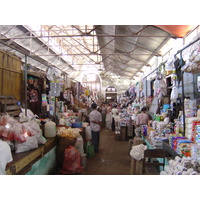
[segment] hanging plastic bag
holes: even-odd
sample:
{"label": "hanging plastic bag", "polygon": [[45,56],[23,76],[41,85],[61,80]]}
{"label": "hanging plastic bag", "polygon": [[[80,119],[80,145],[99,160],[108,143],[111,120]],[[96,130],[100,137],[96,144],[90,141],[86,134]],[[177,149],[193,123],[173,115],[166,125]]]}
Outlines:
{"label": "hanging plastic bag", "polygon": [[94,146],[91,141],[88,141],[86,144],[86,153],[88,158],[96,157],[95,156]]}
{"label": "hanging plastic bag", "polygon": [[172,56],[170,56],[166,64],[165,63],[165,67],[166,75],[172,74],[172,73],[174,69],[174,63],[175,59],[173,54]]}
{"label": "hanging plastic bag", "polygon": [[178,97],[178,90],[176,86],[173,86],[172,89],[171,96],[170,97],[171,101],[176,101],[176,100]]}
{"label": "hanging plastic bag", "polygon": [[83,167],[81,165],[80,154],[76,148],[70,145],[69,147],[65,149],[64,154],[64,159],[62,171],[62,174],[72,174],[79,173],[83,171]]}
{"label": "hanging plastic bag", "polygon": [[47,70],[47,79],[51,81],[55,81],[54,80],[55,76],[54,78],[54,73],[52,69],[52,68],[49,67]]}

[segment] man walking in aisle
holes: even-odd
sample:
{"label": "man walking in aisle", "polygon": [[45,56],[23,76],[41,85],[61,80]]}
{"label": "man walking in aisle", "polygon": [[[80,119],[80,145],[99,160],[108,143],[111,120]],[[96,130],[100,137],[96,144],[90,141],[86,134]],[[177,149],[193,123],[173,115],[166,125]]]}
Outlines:
{"label": "man walking in aisle", "polygon": [[89,114],[90,122],[90,126],[92,134],[92,143],[94,146],[95,153],[97,153],[99,149],[100,135],[101,124],[102,120],[102,116],[100,112],[98,111],[97,110],[97,105],[98,104],[94,103],[91,106],[92,110],[93,109],[91,113]]}

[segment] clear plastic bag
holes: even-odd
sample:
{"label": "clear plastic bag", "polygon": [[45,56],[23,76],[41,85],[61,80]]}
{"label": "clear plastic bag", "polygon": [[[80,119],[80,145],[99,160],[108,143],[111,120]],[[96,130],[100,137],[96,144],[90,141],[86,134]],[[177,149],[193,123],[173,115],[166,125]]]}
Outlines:
{"label": "clear plastic bag", "polygon": [[34,137],[26,137],[26,138],[25,142],[15,142],[15,153],[19,153],[28,151],[33,149],[38,148],[38,144],[36,138]]}

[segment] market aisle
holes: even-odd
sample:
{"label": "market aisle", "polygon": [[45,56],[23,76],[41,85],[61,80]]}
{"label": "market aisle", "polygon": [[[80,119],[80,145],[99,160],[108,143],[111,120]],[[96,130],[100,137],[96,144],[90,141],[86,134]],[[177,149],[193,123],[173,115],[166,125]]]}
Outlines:
{"label": "market aisle", "polygon": [[87,169],[82,172],[81,175],[130,175],[130,168],[131,158],[129,155],[129,142],[127,141],[116,141],[115,139],[115,135],[114,131],[102,129],[101,132],[100,141],[99,152],[95,154],[95,158],[87,158]]}

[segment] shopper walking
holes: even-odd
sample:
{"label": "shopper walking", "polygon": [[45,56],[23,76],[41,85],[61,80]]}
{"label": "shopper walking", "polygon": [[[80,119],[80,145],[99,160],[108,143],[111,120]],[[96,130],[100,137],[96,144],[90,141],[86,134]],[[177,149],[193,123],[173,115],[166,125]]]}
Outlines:
{"label": "shopper walking", "polygon": [[119,112],[117,108],[117,104],[115,104],[111,111],[112,113],[112,130],[115,131],[115,118],[118,114],[118,112]]}
{"label": "shopper walking", "polygon": [[106,129],[108,130],[112,130],[112,115],[111,110],[108,110],[106,116]]}
{"label": "shopper walking", "polygon": [[103,103],[101,107],[102,121],[102,128],[105,128],[106,122],[106,120],[107,108],[105,103]]}
{"label": "shopper walking", "polygon": [[93,109],[89,115],[90,121],[90,125],[92,136],[92,143],[94,146],[95,153],[97,153],[99,149],[100,136],[100,132],[102,120],[102,116],[100,112],[98,111],[97,110],[97,104],[95,103],[94,102],[91,106],[92,110]]}

